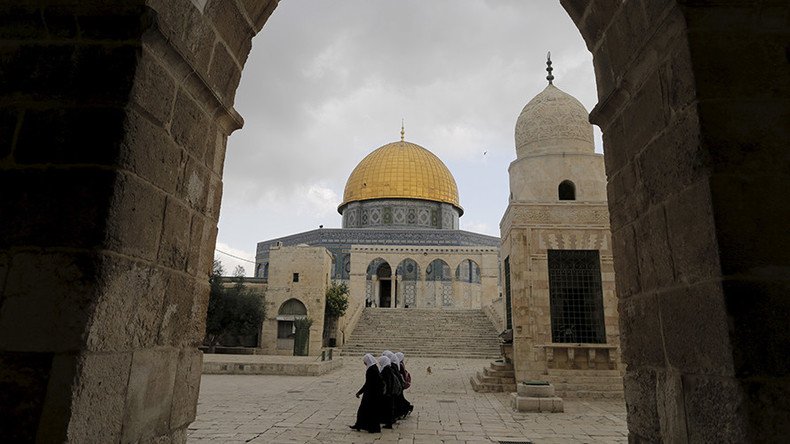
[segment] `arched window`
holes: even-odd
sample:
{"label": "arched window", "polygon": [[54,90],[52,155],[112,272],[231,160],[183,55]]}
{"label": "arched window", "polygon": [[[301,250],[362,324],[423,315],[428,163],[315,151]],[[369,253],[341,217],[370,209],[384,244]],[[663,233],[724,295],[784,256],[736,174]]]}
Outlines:
{"label": "arched window", "polygon": [[563,180],[559,185],[558,190],[559,200],[576,200],[576,192],[575,185],[572,181],[568,180]]}
{"label": "arched window", "polygon": [[300,301],[296,299],[292,298],[284,302],[281,306],[278,312],[278,315],[303,316],[307,316],[307,311],[305,305]]}
{"label": "arched window", "polygon": [[293,339],[295,332],[294,320],[306,317],[307,313],[305,305],[299,300],[293,298],[284,302],[279,308],[277,318],[277,339]]}
{"label": "arched window", "polygon": [[426,281],[451,281],[452,279],[450,272],[450,268],[448,264],[444,261],[440,259],[436,259],[430,263],[426,269]]}
{"label": "arched window", "polygon": [[480,269],[476,262],[470,259],[466,259],[458,265],[456,272],[456,280],[461,282],[472,283],[481,283],[481,276]]}
{"label": "arched window", "polygon": [[396,273],[398,277],[399,275],[403,281],[418,281],[420,277],[420,273],[419,266],[414,260],[410,259],[405,259],[398,265]]}
{"label": "arched window", "polygon": [[389,264],[385,260],[381,258],[376,258],[369,263],[367,270],[366,276],[367,280],[371,280],[373,276],[378,275],[380,267],[385,263],[389,269]]}

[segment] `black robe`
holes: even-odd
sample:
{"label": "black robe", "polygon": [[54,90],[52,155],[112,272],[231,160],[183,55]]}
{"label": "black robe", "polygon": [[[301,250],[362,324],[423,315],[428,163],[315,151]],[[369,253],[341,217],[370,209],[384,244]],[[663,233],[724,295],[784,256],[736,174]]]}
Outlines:
{"label": "black robe", "polygon": [[365,430],[377,433],[381,431],[380,424],[380,406],[382,401],[384,386],[378,367],[375,364],[368,367],[365,374],[365,382],[363,386],[357,393],[363,395],[358,409],[356,423],[352,428]]}
{"label": "black robe", "polygon": [[[397,418],[404,417],[409,414],[410,414],[413,409],[413,405],[409,401],[405,399],[404,392],[403,390],[400,395],[395,398],[394,403],[395,417]],[[401,362],[399,370],[397,373],[404,388],[405,388],[405,379],[404,375],[405,371],[405,366]]]}
{"label": "black robe", "polygon": [[380,422],[390,427],[396,420],[395,409],[395,400],[399,395],[402,396],[402,386],[399,375],[395,371],[392,365],[387,365],[381,369],[381,376],[385,386],[385,394],[382,398],[382,401],[380,407]]}

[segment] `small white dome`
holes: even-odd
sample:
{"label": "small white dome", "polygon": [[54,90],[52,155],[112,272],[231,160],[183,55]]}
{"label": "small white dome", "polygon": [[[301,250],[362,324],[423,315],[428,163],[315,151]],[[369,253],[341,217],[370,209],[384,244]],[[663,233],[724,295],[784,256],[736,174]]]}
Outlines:
{"label": "small white dome", "polygon": [[594,153],[593,130],[588,120],[588,112],[577,99],[554,86],[550,83],[545,89],[531,100],[523,109],[517,120],[515,131],[516,152],[518,158],[530,155],[557,153]]}

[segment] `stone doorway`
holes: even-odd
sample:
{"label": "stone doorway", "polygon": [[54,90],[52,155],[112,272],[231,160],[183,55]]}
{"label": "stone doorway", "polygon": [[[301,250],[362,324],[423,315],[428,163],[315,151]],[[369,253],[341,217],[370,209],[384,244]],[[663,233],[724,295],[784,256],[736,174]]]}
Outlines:
{"label": "stone doorway", "polygon": [[388,263],[384,263],[377,269],[377,274],[379,281],[379,299],[378,304],[379,308],[393,308],[393,296],[394,292],[392,274],[392,270]]}

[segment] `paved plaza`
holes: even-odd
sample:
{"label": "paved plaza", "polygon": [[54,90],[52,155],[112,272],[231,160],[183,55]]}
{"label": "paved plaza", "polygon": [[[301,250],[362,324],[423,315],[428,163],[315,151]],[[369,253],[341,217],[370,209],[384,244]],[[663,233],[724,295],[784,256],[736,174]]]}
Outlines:
{"label": "paved plaza", "polygon": [[188,443],[370,443],[375,442],[398,443],[488,443],[506,441],[542,443],[606,443],[627,442],[625,409],[623,401],[591,401],[565,400],[565,413],[519,413],[511,411],[508,393],[475,393],[470,386],[469,377],[488,364],[488,360],[464,360],[429,358],[416,358],[406,361],[414,382],[405,395],[416,406],[411,416],[379,434],[353,431],[347,426],[354,423],[359,400],[353,395],[363,384],[364,368],[361,358],[357,359],[345,358],[343,368],[321,376],[219,375],[203,375],[196,421],[189,428]]}

